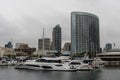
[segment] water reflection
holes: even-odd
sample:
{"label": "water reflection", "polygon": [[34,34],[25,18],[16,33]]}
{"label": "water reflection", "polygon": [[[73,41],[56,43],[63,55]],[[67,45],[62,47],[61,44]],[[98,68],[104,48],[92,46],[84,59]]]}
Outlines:
{"label": "water reflection", "polygon": [[0,80],[119,80],[120,78],[119,73],[120,75],[120,69],[104,69],[101,71],[87,71],[71,72],[67,72],[51,71],[41,71],[25,70],[17,70],[12,67],[0,67]]}
{"label": "water reflection", "polygon": [[38,71],[24,70],[19,70],[19,74],[21,74],[17,77],[21,76],[19,77],[26,77],[27,79],[25,80],[34,80],[32,79],[37,80],[41,80],[39,79],[44,80],[99,80],[99,73],[100,75],[101,71],[86,71],[72,72],[65,72],[51,71]]}
{"label": "water reflection", "polygon": [[69,73],[71,74],[67,77],[70,78],[67,80],[74,80],[72,79],[77,80],[99,80],[99,76],[101,72],[102,71],[90,71],[92,72],[88,71],[78,71],[80,72]]}

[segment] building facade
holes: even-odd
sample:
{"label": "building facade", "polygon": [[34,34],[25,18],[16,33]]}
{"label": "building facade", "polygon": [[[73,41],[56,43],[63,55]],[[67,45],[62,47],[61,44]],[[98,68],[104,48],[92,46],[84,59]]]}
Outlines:
{"label": "building facade", "polygon": [[9,55],[16,55],[16,51],[15,53],[14,49],[10,48],[5,47],[7,48],[4,47],[0,47],[0,57],[6,56]]}
{"label": "building facade", "polygon": [[7,42],[9,43],[5,44],[5,48],[13,48],[12,42]]}
{"label": "building facade", "polygon": [[112,49],[107,52],[101,53],[102,54],[97,54],[96,57],[99,57],[103,62],[104,60],[104,66],[109,67],[120,67],[120,49],[113,48],[115,49]]}
{"label": "building facade", "polygon": [[71,51],[71,43],[70,42],[67,42],[64,44],[63,51]]}
{"label": "building facade", "polygon": [[110,43],[106,43],[105,48],[106,51],[108,51],[112,49],[112,44]]}
{"label": "building facade", "polygon": [[[44,48],[45,50],[49,50],[50,48],[50,38],[44,38]],[[43,37],[42,39],[38,39],[38,50],[44,49],[43,48]]]}
{"label": "building facade", "polygon": [[52,36],[53,44],[53,45],[55,49],[55,50],[60,51],[61,51],[61,28],[59,24],[57,25],[53,28]]}
{"label": "building facade", "polygon": [[32,48],[27,45],[29,44],[21,43],[16,43],[16,48],[14,50],[16,51],[16,55],[32,55],[34,51],[35,53],[36,49],[37,48]]}
{"label": "building facade", "polygon": [[24,48],[28,47],[28,44],[24,43],[16,43],[15,46],[16,50],[18,48]]}
{"label": "building facade", "polygon": [[99,53],[100,46],[99,37],[99,18],[95,15],[90,13],[82,12],[72,12],[71,15],[71,52],[74,53],[85,53],[83,52],[92,53]]}
{"label": "building facade", "polygon": [[55,50],[55,48],[52,41],[50,45],[50,50]]}

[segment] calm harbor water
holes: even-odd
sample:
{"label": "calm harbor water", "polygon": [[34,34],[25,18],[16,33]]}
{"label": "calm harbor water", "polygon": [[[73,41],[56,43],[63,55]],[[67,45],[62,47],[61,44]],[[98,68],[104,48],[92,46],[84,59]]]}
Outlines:
{"label": "calm harbor water", "polygon": [[41,71],[25,70],[18,70],[13,68],[15,67],[10,66],[12,67],[0,67],[0,80],[120,80],[120,69],[110,68],[105,68],[100,71],[87,71],[71,72],[66,72],[50,71]]}

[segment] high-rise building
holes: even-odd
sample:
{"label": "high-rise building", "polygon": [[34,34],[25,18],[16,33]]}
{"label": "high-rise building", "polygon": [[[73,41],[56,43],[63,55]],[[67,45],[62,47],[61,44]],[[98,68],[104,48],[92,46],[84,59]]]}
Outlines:
{"label": "high-rise building", "polygon": [[61,51],[61,28],[59,24],[57,25],[53,28],[52,36],[53,44],[53,45],[55,49],[55,50],[60,51]]}
{"label": "high-rise building", "polygon": [[110,43],[106,43],[105,48],[106,51],[108,51],[112,49],[112,44]]}
{"label": "high-rise building", "polygon": [[102,53],[103,51],[101,47],[99,53]]}
{"label": "high-rise building", "polygon": [[[50,38],[44,38],[44,48],[45,50],[49,50],[50,48]],[[43,48],[43,37],[42,39],[38,39],[38,50],[44,49]]]}
{"label": "high-rise building", "polygon": [[13,48],[12,42],[7,42],[9,43],[5,44],[5,47],[8,48]]}
{"label": "high-rise building", "polygon": [[100,46],[99,37],[99,18],[95,15],[90,13],[82,12],[72,12],[71,15],[71,52],[74,53],[82,53],[86,52],[93,53],[99,53]]}
{"label": "high-rise building", "polygon": [[71,51],[71,43],[70,42],[66,42],[64,45],[63,50],[66,51]]}

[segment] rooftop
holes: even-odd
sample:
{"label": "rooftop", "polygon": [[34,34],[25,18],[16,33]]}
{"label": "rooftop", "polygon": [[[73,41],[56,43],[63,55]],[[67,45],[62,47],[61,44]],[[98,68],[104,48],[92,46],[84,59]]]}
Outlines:
{"label": "rooftop", "polygon": [[106,53],[96,54],[99,55],[120,55],[120,52],[104,52]]}

